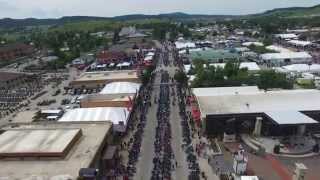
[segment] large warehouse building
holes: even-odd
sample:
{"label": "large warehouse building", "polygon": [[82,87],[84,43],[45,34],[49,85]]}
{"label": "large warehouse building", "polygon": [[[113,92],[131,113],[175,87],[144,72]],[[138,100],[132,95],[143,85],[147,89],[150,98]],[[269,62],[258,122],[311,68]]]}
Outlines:
{"label": "large warehouse building", "polygon": [[140,81],[137,71],[127,70],[129,71],[106,71],[90,72],[86,72],[83,74],[77,79],[71,82],[70,86],[74,88],[92,88],[103,87],[107,84],[113,82],[130,82],[139,83]]}
{"label": "large warehouse building", "polygon": [[196,97],[201,115],[202,120],[208,134],[216,135],[220,135],[224,133],[233,134],[247,133],[250,134],[257,130],[257,125],[260,132],[254,132],[267,136],[276,135],[304,134],[307,132],[311,132],[311,130],[319,128],[318,123],[320,119],[320,101],[315,100],[320,98],[320,90],[290,90],[268,91],[259,90],[256,86],[250,86],[247,87],[196,88],[192,90]]}
{"label": "large warehouse building", "polygon": [[113,82],[108,84],[103,88],[99,94],[91,94],[86,96],[80,101],[80,105],[82,108],[99,107],[125,107],[132,108],[134,104],[135,100],[135,99],[138,95],[140,90],[141,84],[137,83],[127,82]]}
{"label": "large warehouse building", "polygon": [[108,144],[112,125],[111,123],[66,123],[57,122],[51,123],[12,124],[1,127],[0,142],[0,179],[77,179],[79,176],[79,171],[83,168],[88,168],[99,169],[99,173],[103,173],[104,164],[100,159],[104,152]]}

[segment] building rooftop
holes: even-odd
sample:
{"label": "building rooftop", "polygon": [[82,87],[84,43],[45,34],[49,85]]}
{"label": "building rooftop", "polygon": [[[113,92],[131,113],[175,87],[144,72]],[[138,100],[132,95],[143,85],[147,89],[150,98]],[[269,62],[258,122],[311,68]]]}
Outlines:
{"label": "building rooftop", "polygon": [[261,55],[261,58],[265,60],[282,59],[309,59],[313,57],[307,52],[282,52],[280,53],[266,53]]}
{"label": "building rooftop", "polygon": [[[259,66],[258,66],[256,62],[241,62],[239,67],[240,69],[245,68],[249,69],[247,70],[250,71],[257,71],[261,70]],[[227,63],[212,63],[208,65],[218,67],[224,68],[226,64]]]}
{"label": "building rooftop", "polygon": [[81,102],[90,101],[130,101],[130,98],[133,99],[135,95],[135,93],[121,93],[117,94],[92,94],[86,95],[83,99],[82,97]]}
{"label": "building rooftop", "polygon": [[83,74],[77,79],[75,81],[81,82],[82,81],[87,81],[104,80],[108,80],[125,79],[138,79],[138,76],[137,71],[131,70],[129,71],[105,71],[91,72],[87,72]]}
{"label": "building rooftop", "polygon": [[24,76],[24,74],[20,73],[4,72],[0,72],[0,82],[4,82],[14,80],[16,79]]}
{"label": "building rooftop", "polygon": [[111,94],[128,93],[132,93],[136,94],[140,90],[141,84],[137,83],[127,82],[113,82],[108,84],[101,90],[100,94]]}
{"label": "building rooftop", "polygon": [[[232,87],[230,88],[220,88],[216,89],[214,88],[203,90],[197,88],[192,90],[197,97],[197,98],[202,116],[204,117],[209,114],[230,114],[253,113],[262,113],[270,111],[316,111],[320,110],[320,101],[314,101],[320,98],[320,90],[290,90],[268,91],[258,91],[254,88],[247,87]],[[248,91],[244,90],[248,88]]]}
{"label": "building rooftop", "polygon": [[266,115],[278,124],[280,125],[299,124],[311,124],[318,123],[318,122],[311,118],[307,116],[300,112],[296,111],[268,111],[270,112],[265,112]]}
{"label": "building rooftop", "polygon": [[79,122],[83,121],[88,122],[92,121],[111,122],[114,124],[118,124],[121,122],[123,122],[125,126],[130,113],[126,107],[96,107],[94,108],[79,108],[70,110],[65,113],[59,121],[60,122]]}
{"label": "building rooftop", "polygon": [[193,91],[194,95],[198,96],[196,97],[211,96],[220,96],[233,95],[237,95],[256,94],[260,92],[262,93],[258,88],[257,86],[242,86],[240,87],[224,87],[206,88],[194,88]]}
{"label": "building rooftop", "polygon": [[29,130],[8,130],[0,135],[0,157],[24,157],[22,158],[31,157],[63,157],[65,153],[67,153],[68,149],[72,144],[77,136],[81,136],[81,129],[50,129],[52,130],[44,129],[31,129]]}
{"label": "building rooftop", "polygon": [[32,48],[32,46],[21,43],[13,43],[11,44],[1,45],[0,48],[0,53],[5,52],[12,51],[17,49],[21,49]]}
{"label": "building rooftop", "polygon": [[[69,177],[69,179],[77,179],[80,168],[87,168],[91,166],[97,154],[101,149],[107,135],[111,127],[111,123],[67,123],[56,122],[52,123],[46,123],[12,124],[3,126],[2,130],[5,130],[5,133],[1,135],[1,151],[16,150],[31,150],[52,151],[61,150],[80,129],[83,136],[76,140],[74,145],[70,147],[69,151],[64,158],[48,158],[44,157],[40,158],[18,158],[0,159],[0,178],[13,179],[26,179],[30,178],[43,179],[50,179],[60,177]],[[10,139],[16,137],[16,139],[12,139],[15,144],[3,140],[5,137]],[[33,143],[30,143],[31,139]],[[20,144],[16,146],[18,142]]]}
{"label": "building rooftop", "polygon": [[240,57],[239,54],[230,52],[231,51],[225,50],[221,50],[205,49],[207,50],[195,51],[190,51],[190,56],[192,60],[199,59],[207,60],[212,61],[216,61],[222,59],[236,59]]}

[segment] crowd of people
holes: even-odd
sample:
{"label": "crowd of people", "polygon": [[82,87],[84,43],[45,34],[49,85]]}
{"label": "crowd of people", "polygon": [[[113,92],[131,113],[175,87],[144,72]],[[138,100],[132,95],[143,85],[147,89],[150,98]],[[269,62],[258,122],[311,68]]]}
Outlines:
{"label": "crowd of people", "polygon": [[[160,91],[158,103],[157,119],[157,123],[155,140],[154,145],[155,153],[155,157],[153,158],[153,162],[154,166],[152,171],[152,175],[151,179],[154,180],[171,179],[171,173],[173,166],[172,162],[174,158],[173,151],[171,145],[171,128],[169,116],[170,116],[170,88],[168,84],[160,84]],[[168,72],[162,72],[161,77],[161,83],[168,83],[170,79]]]}
{"label": "crowd of people", "polygon": [[200,180],[200,170],[196,155],[193,147],[192,144],[191,132],[190,127],[188,121],[188,116],[186,112],[186,90],[181,85],[177,85],[177,93],[179,102],[179,106],[181,119],[181,123],[183,135],[183,146],[185,150],[185,152],[187,156],[188,167],[190,171],[188,178],[190,180]]}
{"label": "crowd of people", "polygon": [[140,96],[142,103],[139,103],[137,107],[140,113],[139,114],[139,118],[136,130],[133,136],[130,140],[131,147],[129,151],[129,156],[127,167],[127,174],[129,177],[133,177],[136,172],[136,164],[137,164],[140,152],[144,130],[146,123],[147,119],[146,115],[150,106],[151,106],[151,95],[153,86],[151,85],[153,81],[154,78],[152,77],[149,85],[147,85],[141,89]]}

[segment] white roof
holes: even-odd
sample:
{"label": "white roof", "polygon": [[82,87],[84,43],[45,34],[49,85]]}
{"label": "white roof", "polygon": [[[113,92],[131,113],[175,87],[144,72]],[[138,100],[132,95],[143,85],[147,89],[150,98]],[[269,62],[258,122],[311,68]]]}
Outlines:
{"label": "white roof", "polygon": [[188,65],[184,65],[185,72],[188,73],[191,69],[191,65],[190,64]]}
{"label": "white roof", "polygon": [[107,64],[100,64],[102,65],[98,65],[95,67],[99,68],[103,68],[107,67]]}
{"label": "white roof", "polygon": [[126,67],[130,66],[130,63],[128,62],[125,62],[117,64],[117,67]]}
{"label": "white roof", "polygon": [[198,96],[197,97],[202,115],[204,116],[207,114],[227,114],[250,113],[261,113],[271,111],[316,111],[320,110],[320,101],[315,101],[315,99],[320,99],[320,90],[290,90],[268,91],[252,91],[249,93],[245,91],[237,94],[231,91],[231,93],[225,93],[228,92],[228,88],[218,88],[218,90],[214,89],[210,91],[217,92],[211,96],[212,93],[203,93]]}
{"label": "white roof", "polygon": [[153,52],[148,52],[146,56],[154,56],[156,54]]}
{"label": "white roof", "polygon": [[49,130],[44,129],[42,130],[9,130],[0,135],[0,153],[41,153],[60,153],[64,151],[75,136],[79,133],[80,129],[55,129]]}
{"label": "white roof", "polygon": [[256,176],[241,176],[241,180],[258,180],[260,179]]}
{"label": "white roof", "polygon": [[311,118],[307,116],[300,112],[296,111],[267,111],[269,112],[264,112],[264,113],[278,124],[280,125],[299,124],[309,124],[318,123],[318,122]]}
{"label": "white roof", "polygon": [[70,122],[89,121],[87,122],[94,121],[109,121],[113,123],[114,124],[119,124],[119,122],[123,122],[126,126],[127,122],[127,119],[130,112],[126,109],[128,108],[120,107],[98,107],[96,108],[81,108],[73,109],[67,112],[59,121],[60,122]]}
{"label": "white roof", "polygon": [[128,82],[114,82],[107,84],[101,91],[99,94],[114,94],[133,93],[137,93],[139,90],[141,86],[142,85],[138,83]]}
{"label": "white roof", "polygon": [[240,68],[246,68],[250,71],[257,71],[261,70],[259,66],[258,66],[256,62],[244,62],[240,63]]}
{"label": "white roof", "polygon": [[41,110],[41,113],[44,114],[59,114],[63,111],[59,109],[54,109],[56,110]]}
{"label": "white roof", "polygon": [[235,95],[239,95],[252,94],[256,94],[261,92],[258,88],[257,86],[241,86],[239,87],[224,87],[206,88],[195,88],[191,90],[193,90],[193,94],[198,97],[211,96],[218,96]]}
{"label": "white roof", "polygon": [[264,44],[260,42],[246,42],[241,44],[243,45],[241,46],[246,46],[247,47],[252,45],[259,46],[264,46]]}
{"label": "white roof", "polygon": [[269,45],[271,46],[267,46],[266,49],[274,51],[281,53],[290,52],[294,52],[289,49],[279,46],[273,45]]}
{"label": "white roof", "polygon": [[277,34],[274,36],[284,39],[294,39],[299,37],[297,35],[292,33],[287,33],[289,34]]}
{"label": "white roof", "polygon": [[[258,66],[256,62],[244,62],[240,63],[240,68],[246,68],[250,71],[257,71],[261,70],[259,66]],[[212,66],[224,68],[226,64],[227,63],[211,63],[208,65]]]}
{"label": "white roof", "polygon": [[314,64],[310,65],[306,64],[291,64],[293,65],[282,66],[282,68],[288,72],[320,72],[320,64]]}
{"label": "white roof", "polygon": [[195,43],[191,42],[183,42],[177,41],[176,43],[175,41],[176,48],[179,49],[183,49],[188,47],[191,48],[195,48],[196,47]]}
{"label": "white roof", "polygon": [[152,61],[153,60],[153,56],[146,56],[144,59],[144,61]]}
{"label": "white roof", "polygon": [[288,43],[299,46],[307,46],[312,44],[312,42],[308,41],[294,40],[290,40],[292,41],[288,41]]}
{"label": "white roof", "polygon": [[[197,49],[189,49],[189,52],[194,52],[200,51],[204,50],[201,48],[195,48]],[[186,50],[184,49],[182,50],[181,51],[180,49],[179,54],[186,54]],[[210,49],[208,48],[203,48],[206,49]]]}
{"label": "white roof", "polygon": [[281,53],[266,53],[261,55],[261,58],[265,60],[275,60],[280,59],[278,60],[287,59],[308,59],[313,57],[307,52],[283,52]]}
{"label": "white roof", "polygon": [[234,49],[238,52],[241,52],[250,51],[250,49],[246,47],[238,47]]}

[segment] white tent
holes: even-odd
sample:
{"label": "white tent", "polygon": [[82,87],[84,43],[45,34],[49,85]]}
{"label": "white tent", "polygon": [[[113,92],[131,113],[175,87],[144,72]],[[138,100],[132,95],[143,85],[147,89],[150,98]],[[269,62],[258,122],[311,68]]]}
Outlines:
{"label": "white tent", "polygon": [[131,64],[128,62],[122,62],[124,63],[120,63],[115,67],[121,67],[119,68],[124,67],[129,67]]}
{"label": "white tent", "polygon": [[101,90],[100,94],[113,94],[130,93],[137,93],[139,90],[141,86],[141,84],[129,82],[113,82],[108,84]]}
{"label": "white tent", "polygon": [[182,42],[179,41],[175,42],[175,45],[177,49],[184,49],[188,47],[189,48],[195,48],[196,47],[195,43],[191,42]]}
{"label": "white tent", "polygon": [[122,121],[125,126],[127,123],[128,118],[130,112],[126,109],[128,108],[121,107],[100,107],[96,108],[79,108],[71,110],[66,113],[62,117],[59,121],[60,122],[69,122],[90,121],[109,121],[113,123],[114,124],[118,124]]}
{"label": "white tent", "polygon": [[190,64],[188,65],[184,65],[184,69],[187,74],[191,69],[191,65]]}
{"label": "white tent", "polygon": [[248,47],[252,45],[259,46],[264,46],[264,44],[260,42],[244,42],[246,43],[242,43],[242,46]]}
{"label": "white tent", "polygon": [[153,60],[153,56],[146,56],[144,59],[144,61],[152,61]]}
{"label": "white tent", "polygon": [[292,39],[296,39],[299,37],[297,35],[292,33],[287,33],[289,34],[276,34],[275,37],[287,40],[288,38],[288,40]]}
{"label": "white tent", "polygon": [[294,40],[289,41],[287,42],[292,45],[299,46],[303,47],[308,46],[312,44],[312,42],[308,41]]}

